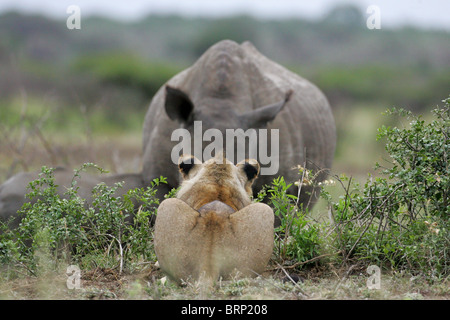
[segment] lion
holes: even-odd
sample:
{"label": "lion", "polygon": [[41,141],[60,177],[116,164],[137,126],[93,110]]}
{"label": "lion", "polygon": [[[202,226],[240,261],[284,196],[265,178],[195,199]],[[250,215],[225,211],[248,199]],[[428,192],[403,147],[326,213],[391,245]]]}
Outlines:
{"label": "lion", "polygon": [[244,160],[235,165],[223,157],[213,158],[203,163],[192,155],[183,155],[179,160],[179,168],[183,181],[177,193],[177,197],[164,200],[159,206],[155,223],[154,242],[156,253],[160,267],[171,279],[178,283],[185,281],[207,280],[211,283],[221,278],[225,280],[234,277],[254,277],[264,272],[273,250],[273,235],[274,216],[273,211],[268,205],[261,203],[251,203],[252,185],[259,173],[260,167],[256,160]]}

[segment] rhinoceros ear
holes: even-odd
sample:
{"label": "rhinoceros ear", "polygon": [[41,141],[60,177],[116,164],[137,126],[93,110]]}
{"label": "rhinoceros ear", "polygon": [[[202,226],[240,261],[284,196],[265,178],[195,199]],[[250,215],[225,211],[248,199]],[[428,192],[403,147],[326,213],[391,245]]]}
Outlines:
{"label": "rhinoceros ear", "polygon": [[186,93],[179,89],[166,85],[165,89],[166,93],[165,102],[165,108],[166,112],[170,119],[182,122],[186,122],[189,118],[194,108],[192,102]]}
{"label": "rhinoceros ear", "polygon": [[291,89],[286,94],[283,100],[273,104],[264,106],[246,113],[241,116],[244,123],[246,123],[248,128],[257,128],[266,127],[267,123],[275,119],[277,115],[284,107],[290,99],[293,92]]}

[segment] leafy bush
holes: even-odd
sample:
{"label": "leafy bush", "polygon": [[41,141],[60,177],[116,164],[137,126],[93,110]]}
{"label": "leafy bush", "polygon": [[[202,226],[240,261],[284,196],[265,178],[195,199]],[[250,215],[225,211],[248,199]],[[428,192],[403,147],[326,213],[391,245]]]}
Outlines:
{"label": "leafy bush", "polygon": [[258,201],[261,201],[268,196],[268,203],[273,209],[278,225],[275,230],[274,251],[277,260],[292,267],[294,265],[301,265],[305,264],[319,254],[321,234],[321,226],[308,217],[307,212],[304,212],[298,202],[298,196],[287,193],[287,191],[292,185],[286,183],[283,177],[279,177],[274,179],[271,185],[264,188],[258,195]]}
{"label": "leafy bush", "polygon": [[[54,179],[54,169],[44,167],[38,179],[30,183],[30,191],[27,197],[38,199],[33,203],[25,203],[19,212],[23,217],[18,229],[1,234],[0,248],[2,255],[2,263],[18,263],[27,266],[28,270],[34,274],[39,270],[42,263],[50,264],[56,266],[61,261],[68,264],[77,264],[82,268],[89,268],[99,266],[119,269],[121,273],[127,263],[130,267],[134,263],[156,260],[153,249],[152,232],[150,224],[159,201],[155,196],[157,186],[161,183],[166,183],[165,178],[154,179],[149,187],[130,190],[121,198],[114,195],[116,190],[123,186],[120,182],[111,187],[102,183],[94,187],[92,204],[87,204],[85,199],[80,198],[77,193],[76,178],[82,170],[91,167],[104,171],[93,164],[85,164],[79,169],[75,171],[71,186],[65,193],[63,198],[58,195]],[[135,214],[135,204],[140,204]]]}
{"label": "leafy bush", "polygon": [[[388,165],[384,167],[377,163],[376,168],[380,173],[380,177],[369,177],[363,186],[342,175],[333,177],[342,187],[343,193],[335,202],[327,189],[323,187],[328,181],[322,184],[322,198],[328,202],[331,225],[314,221],[312,217],[299,206],[297,196],[286,193],[289,187],[281,176],[276,179],[258,195],[258,202],[266,197],[280,223],[276,230],[274,254],[278,260],[288,266],[303,266],[304,262],[317,261],[320,257],[339,254],[340,261],[346,263],[367,263],[399,269],[407,268],[413,273],[421,273],[431,280],[445,278],[449,273],[449,257],[450,240],[448,216],[450,212],[449,203],[450,182],[448,176],[448,164],[450,124],[450,99],[444,100],[445,106],[434,110],[435,119],[428,124],[420,117],[401,109],[388,110],[387,115],[408,119],[410,126],[406,128],[390,127],[381,126],[377,138],[386,140],[385,148],[389,156]],[[309,179],[307,170],[306,175],[301,173],[300,184],[310,184],[315,179]]]}
{"label": "leafy bush", "polygon": [[[379,128],[378,139],[386,139],[386,149],[390,157],[389,164],[386,168],[376,163],[376,169],[381,171],[382,177],[369,177],[363,188],[358,185],[352,185],[351,181],[339,178],[340,183],[344,186],[345,192],[337,202],[330,201],[330,207],[336,230],[335,238],[336,244],[343,254],[344,260],[355,259],[381,264],[389,264],[395,268],[408,268],[414,272],[423,273],[431,279],[443,277],[449,275],[449,252],[450,244],[448,216],[450,211],[449,206],[449,198],[450,184],[448,176],[448,156],[450,148],[449,138],[450,132],[450,99],[444,100],[445,106],[434,110],[435,119],[428,124],[420,117],[404,110],[392,109],[386,114],[404,117],[410,120],[410,128],[384,127]],[[324,195],[329,201],[329,195],[325,191]]]}

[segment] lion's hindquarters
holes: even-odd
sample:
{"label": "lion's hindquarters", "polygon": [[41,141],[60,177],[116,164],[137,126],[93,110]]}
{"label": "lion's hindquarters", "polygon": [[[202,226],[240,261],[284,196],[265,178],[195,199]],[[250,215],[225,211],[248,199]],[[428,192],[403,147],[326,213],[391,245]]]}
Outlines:
{"label": "lion's hindquarters", "polygon": [[265,269],[273,251],[274,219],[273,211],[268,205],[261,203],[254,203],[247,206],[230,216],[232,232],[229,236],[230,239],[229,243],[233,242],[235,243],[231,246],[234,250],[233,258],[238,264],[238,271],[244,275],[249,276],[254,276],[262,273]]}
{"label": "lion's hindquarters", "polygon": [[171,278],[179,282],[180,280],[197,279],[204,274],[208,278],[214,280],[219,277],[228,278],[237,272],[243,276],[254,276],[263,272],[270,258],[273,247],[273,222],[274,218],[272,209],[263,203],[252,204],[234,213],[228,213],[209,211],[198,212],[179,199],[167,199],[161,203],[155,225],[155,250],[162,270],[166,272]]}
{"label": "lion's hindquarters", "polygon": [[197,263],[196,257],[201,256],[201,246],[197,246],[200,239],[191,235],[191,231],[195,227],[199,213],[186,204],[184,201],[174,198],[164,200],[160,205],[155,223],[154,242],[155,250],[161,269],[177,282],[181,279],[187,280],[186,275],[198,276],[195,271]]}

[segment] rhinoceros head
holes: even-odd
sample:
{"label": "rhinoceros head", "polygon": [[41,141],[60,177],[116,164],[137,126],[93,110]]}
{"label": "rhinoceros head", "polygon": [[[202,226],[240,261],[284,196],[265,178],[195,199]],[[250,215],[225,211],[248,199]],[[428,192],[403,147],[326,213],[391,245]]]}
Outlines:
{"label": "rhinoceros head", "polygon": [[190,98],[186,91],[166,85],[165,110],[168,116],[171,120],[178,121],[180,125],[188,130],[192,128],[194,121],[202,121],[203,128],[216,128],[224,132],[225,129],[235,129],[240,128],[244,130],[251,128],[265,128],[268,122],[272,121],[283,108],[290,98],[292,90],[287,91],[284,99],[275,103],[257,108],[241,114],[237,112],[232,99],[218,99],[214,98],[202,100],[201,104],[196,106]]}

